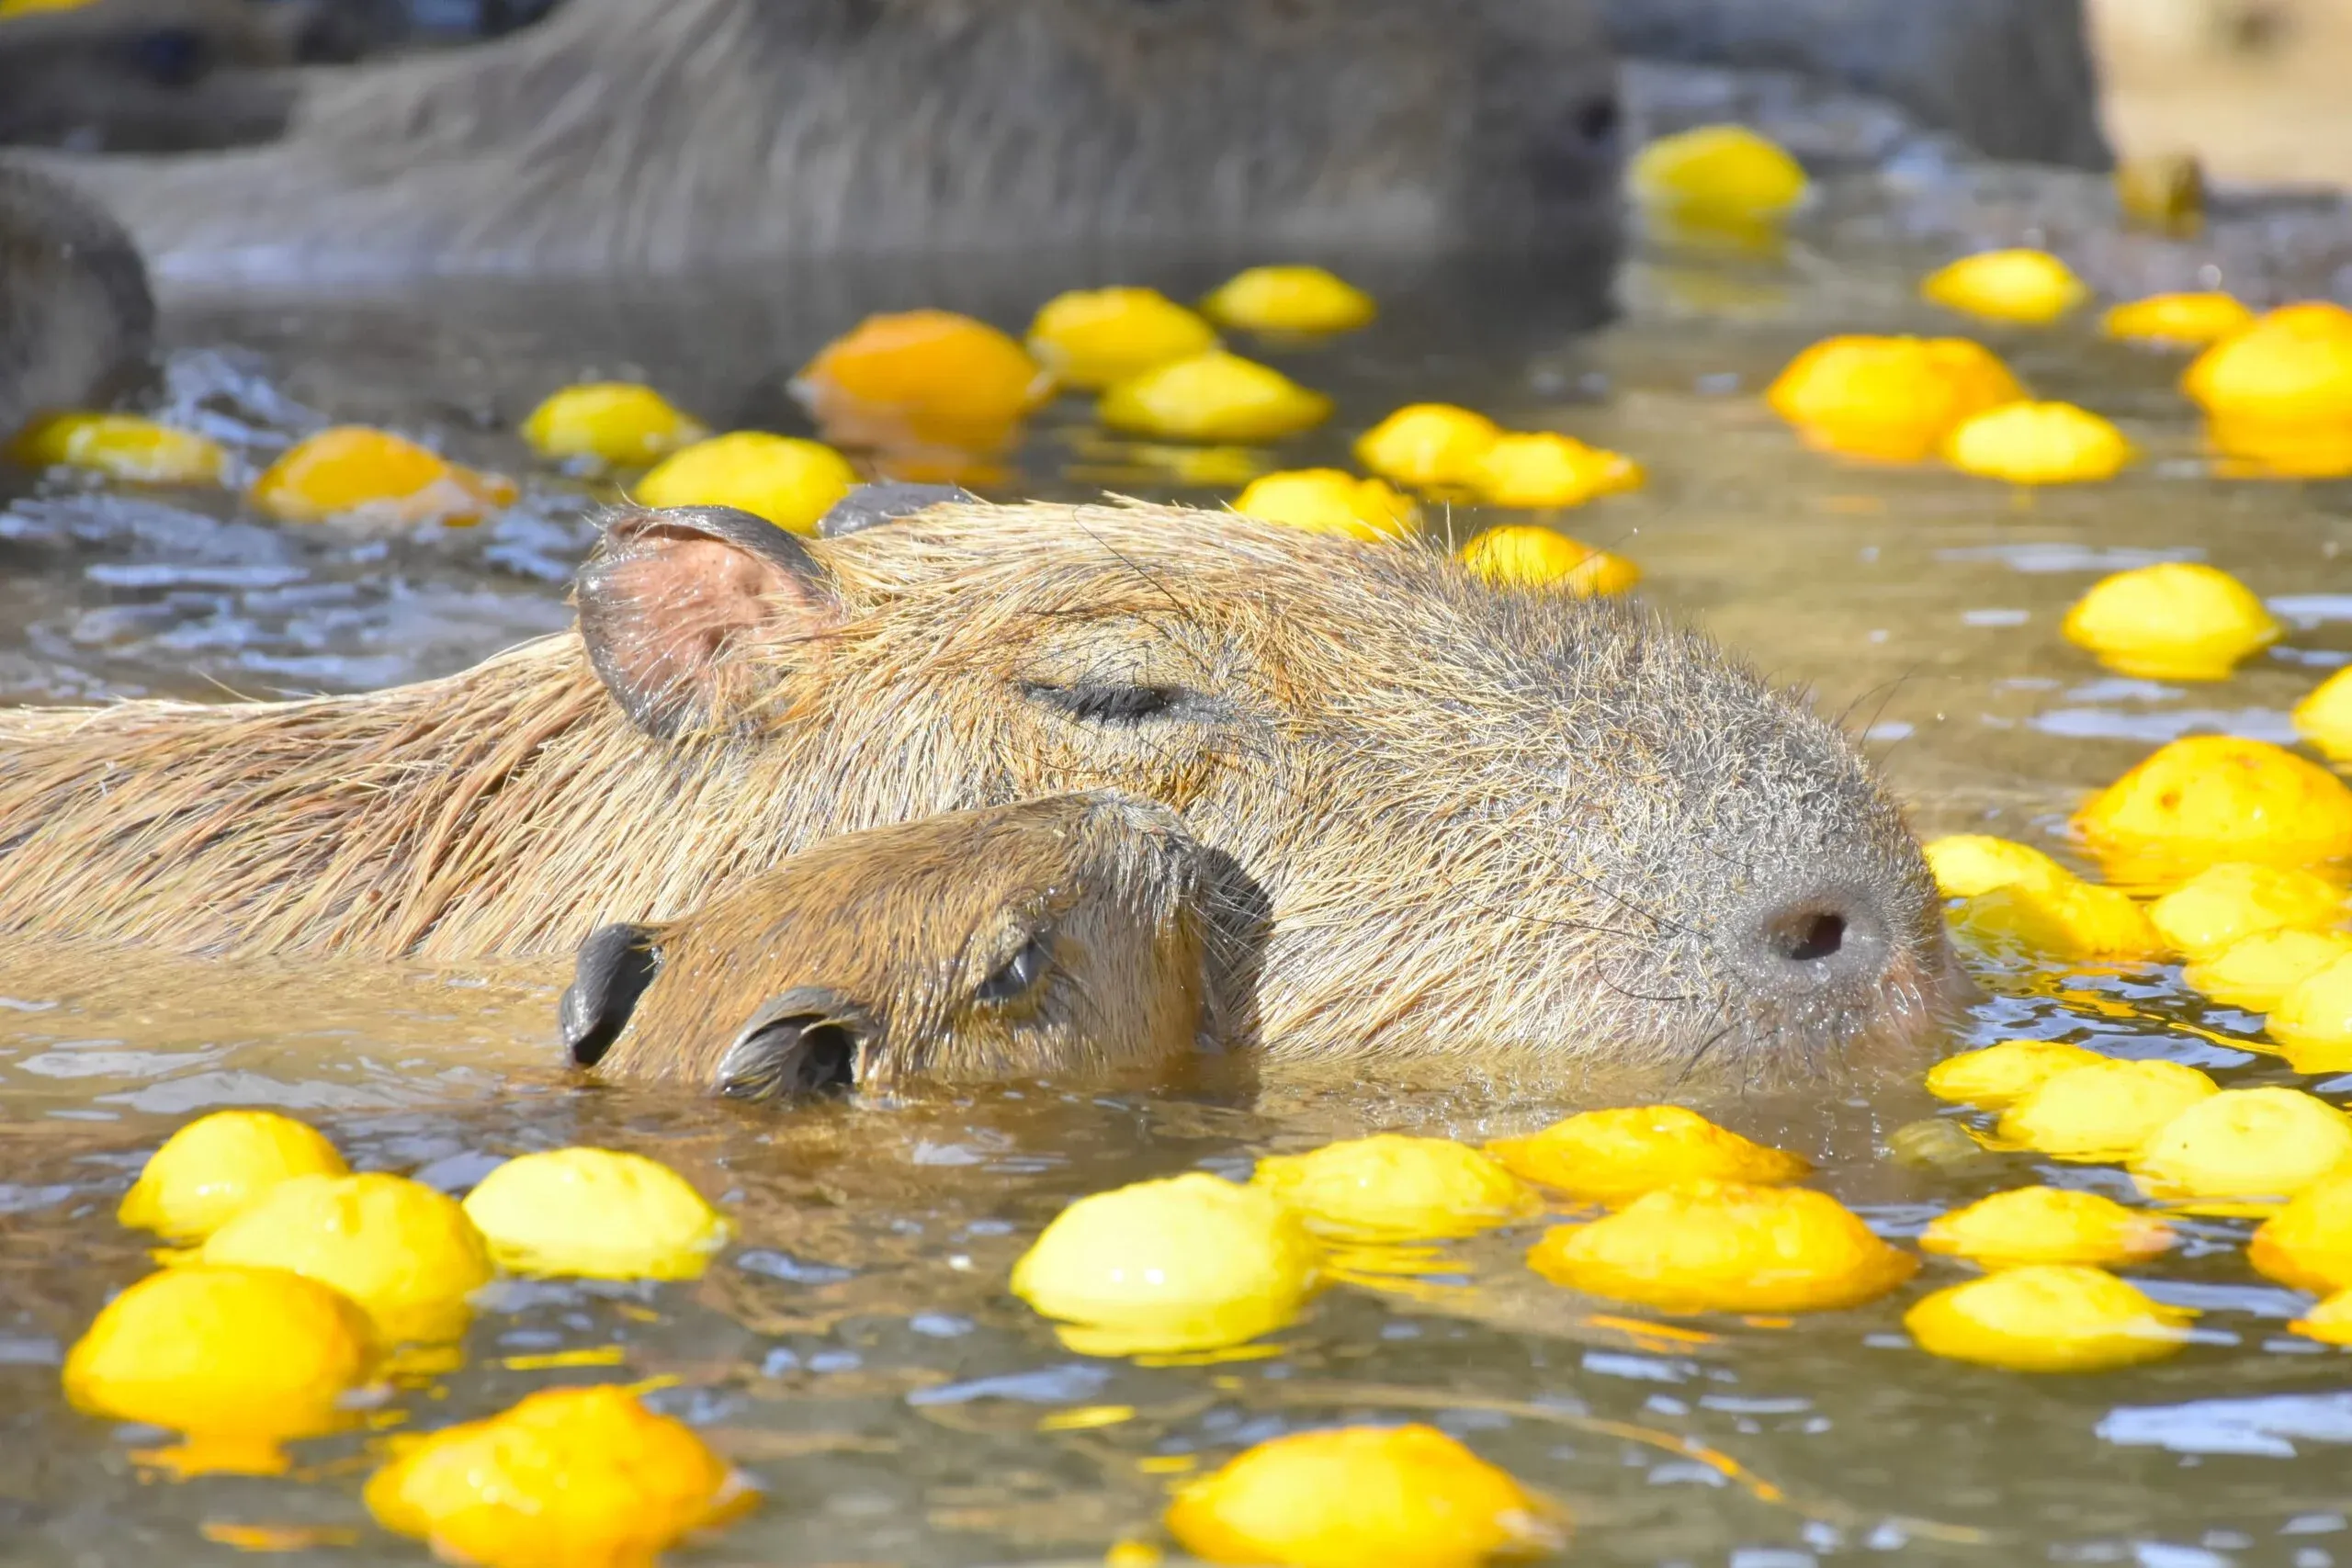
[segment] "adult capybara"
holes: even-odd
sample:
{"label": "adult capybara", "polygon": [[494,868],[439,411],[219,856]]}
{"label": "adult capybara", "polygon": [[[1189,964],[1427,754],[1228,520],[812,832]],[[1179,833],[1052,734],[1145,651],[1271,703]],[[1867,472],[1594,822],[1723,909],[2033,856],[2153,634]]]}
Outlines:
{"label": "adult capybara", "polygon": [[0,18],[0,142],[42,145],[85,152],[169,153],[224,148],[273,139],[285,130],[299,83],[280,69],[293,64],[324,0],[88,0],[85,5],[29,9]]}
{"label": "adult capybara", "polygon": [[1634,606],[1487,587],[1443,555],[1167,507],[949,504],[813,544],[723,507],[617,511],[579,581],[579,629],[522,646],[458,676],[361,696],[210,706],[160,703],[0,715],[0,928],[226,951],[409,953],[432,960],[566,952],[599,922],[668,919],[825,835],[1076,789],[1112,788],[1171,806],[1209,849],[1235,862],[1262,910],[1241,1034],[1276,1060],[1398,1052],[1673,1071],[1711,1064],[1758,1077],[1817,1069],[1850,1047],[1913,1041],[1954,976],[1933,881],[1899,814],[1846,737],[1695,636]]}
{"label": "adult capybara", "polygon": [[76,193],[41,175],[0,164],[0,448],[35,412],[101,403],[142,367],[151,350],[155,311],[141,261],[114,220]]}
{"label": "adult capybara", "polygon": [[640,271],[792,254],[1007,248],[1116,240],[1164,246],[1510,245],[1546,240],[1613,252],[1619,117],[1613,65],[1591,0],[571,0],[545,22],[490,45],[311,78],[285,141],[253,152],[168,163],[102,158],[71,167],[129,221],[159,272],[301,278],[449,271]]}
{"label": "adult capybara", "polygon": [[560,1010],[564,1042],[575,1062],[616,1078],[684,1080],[741,1100],[839,1088],[888,1090],[913,1078],[971,1082],[1021,1077],[1101,1077],[1165,1072],[1194,1052],[1213,1021],[1205,902],[1214,889],[1207,857],[1168,807],[1096,792],[963,811],[825,839],[673,922],[605,926],[583,944]]}

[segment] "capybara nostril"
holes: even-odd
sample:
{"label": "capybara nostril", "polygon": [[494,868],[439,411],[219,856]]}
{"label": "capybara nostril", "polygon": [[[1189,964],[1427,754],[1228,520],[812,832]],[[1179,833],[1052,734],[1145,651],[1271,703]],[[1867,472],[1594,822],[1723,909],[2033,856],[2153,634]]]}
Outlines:
{"label": "capybara nostril", "polygon": [[864,1010],[838,992],[824,987],[798,987],[767,1001],[754,1012],[719,1062],[715,1088],[729,1098],[754,1100],[843,1090],[856,1087],[861,1059],[875,1032]]}
{"label": "capybara nostril", "polygon": [[1860,886],[1831,885],[1769,899],[1742,944],[1750,968],[1767,987],[1804,989],[1876,984],[1883,976],[1893,957],[1886,918],[1871,894]]}

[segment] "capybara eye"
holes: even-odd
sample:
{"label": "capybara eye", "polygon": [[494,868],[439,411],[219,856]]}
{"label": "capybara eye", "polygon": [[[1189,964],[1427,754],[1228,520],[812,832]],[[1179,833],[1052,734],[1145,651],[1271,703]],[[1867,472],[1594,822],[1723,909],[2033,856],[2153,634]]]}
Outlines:
{"label": "capybara eye", "polygon": [[1033,936],[1013,956],[984,980],[975,993],[976,999],[981,1003],[997,1004],[1012,1000],[1028,991],[1044,975],[1050,962],[1050,954],[1042,936]]}
{"label": "capybara eye", "polygon": [[1067,686],[1033,682],[1024,687],[1026,694],[1057,708],[1069,716],[1081,722],[1131,726],[1163,716],[1181,705],[1191,694],[1174,687],[1101,683],[1082,683]]}
{"label": "capybara eye", "polygon": [[1591,100],[1577,111],[1575,124],[1577,134],[1589,144],[1603,145],[1615,138],[1622,123],[1622,111],[1615,96],[1602,96]]}
{"label": "capybara eye", "polygon": [[131,67],[147,80],[164,86],[184,86],[195,81],[205,71],[208,51],[205,39],[197,30],[186,28],[163,28],[139,37],[130,47]]}

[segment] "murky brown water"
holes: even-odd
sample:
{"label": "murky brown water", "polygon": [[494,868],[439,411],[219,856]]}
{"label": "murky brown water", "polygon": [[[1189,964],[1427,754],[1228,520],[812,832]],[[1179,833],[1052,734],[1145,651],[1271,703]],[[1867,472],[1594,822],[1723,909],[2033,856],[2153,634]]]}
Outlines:
{"label": "murky brown water", "polygon": [[[1520,1265],[1532,1225],[1455,1247],[1461,1270],[1427,1300],[1335,1289],[1264,1359],[1154,1368],[1074,1357],[1003,1288],[1009,1265],[1061,1202],[1122,1181],[1195,1167],[1240,1175],[1256,1155],[1383,1125],[1428,1125],[1471,1137],[1533,1126],[1576,1106],[1538,1086],[1279,1090],[1250,1103],[1014,1089],[896,1108],[765,1112],[573,1089],[552,1069],[547,987],[386,973],[253,973],[122,954],[96,962],[15,953],[0,964],[0,1561],[42,1564],[229,1562],[222,1525],[317,1530],[294,1561],[416,1562],[360,1509],[361,1438],[306,1444],[297,1478],[154,1483],[134,1474],[129,1435],[63,1409],[57,1365],[100,1301],[147,1266],[110,1212],[143,1155],[189,1114],[228,1104],[282,1105],[315,1120],[365,1168],[400,1169],[455,1190],[509,1152],[587,1140],[657,1154],[724,1199],[743,1236],[698,1284],[509,1287],[478,1314],[462,1370],[398,1405],[416,1427],[484,1414],[549,1382],[663,1379],[653,1403],[696,1423],[769,1490],[763,1511],[682,1562],[807,1564],[1084,1562],[1153,1524],[1169,1478],[1290,1427],[1348,1416],[1432,1418],[1576,1511],[1584,1561],[1773,1568],[1838,1560],[2325,1564],[2351,1557],[2352,1379],[2342,1358],[2284,1332],[2301,1302],[2244,1264],[2245,1221],[2189,1221],[2190,1245],[2133,1276],[2164,1299],[2206,1309],[2200,1343],[2166,1366],[2107,1376],[2035,1380],[1934,1361],[1900,1333],[1902,1306],[1962,1270],[1939,1260],[1894,1300],[1781,1326],[1712,1318],[1661,1328],[1544,1285]],[[1786,266],[1647,256],[1623,279],[1626,318],[1584,336],[1568,279],[1422,277],[1353,260],[1391,307],[1373,332],[1278,360],[1341,400],[1336,425],[1280,453],[1281,466],[1340,458],[1351,435],[1403,400],[1442,396],[1626,449],[1649,466],[1652,486],[1563,521],[1641,561],[1653,600],[1698,619],[1867,733],[1926,832],[1979,827],[2052,845],[2065,811],[2164,738],[2208,727],[2284,739],[2289,705],[2352,651],[2352,488],[2210,478],[2169,360],[2099,344],[2083,329],[1990,337],[2033,385],[2117,416],[2152,457],[2115,484],[2031,498],[1946,473],[1849,468],[1803,449],[1757,397],[1788,355],[1825,331],[1933,326],[1896,265],[1849,271],[1804,254]],[[584,543],[577,485],[543,476],[511,516],[481,530],[387,538],[266,526],[222,499],[104,496],[46,481],[0,515],[0,698],[354,689],[447,671],[564,621],[564,576]],[[716,421],[773,416],[775,378],[865,309],[933,303],[981,310],[1010,326],[1065,283],[1150,280],[1189,288],[1217,273],[1064,259],[1022,266],[721,280],[644,297],[480,288],[410,302],[182,311],[165,397],[256,461],[328,417],[390,421],[480,463],[528,471],[510,427],[544,390],[585,375],[642,374]],[[2099,572],[2165,557],[2212,559],[2272,598],[2293,632],[2229,683],[2194,688],[2116,679],[2061,642],[2058,617]],[[2063,1035],[2205,1066],[2232,1083],[2305,1082],[2237,1040],[2257,1021],[2202,1006],[2167,968],[2107,976],[1985,971],[1992,993],[1955,1038]],[[1893,1237],[1994,1189],[2041,1179],[2130,1193],[2119,1174],[1999,1155],[1958,1177],[1905,1170],[1878,1150],[1887,1131],[1931,1110],[1914,1095],[1706,1107],[1823,1162],[1826,1182]],[[1038,419],[1005,491],[1220,498],[1182,482],[1167,454],[1102,440],[1072,401]],[[541,1358],[584,1350],[608,1364],[550,1370]]]}

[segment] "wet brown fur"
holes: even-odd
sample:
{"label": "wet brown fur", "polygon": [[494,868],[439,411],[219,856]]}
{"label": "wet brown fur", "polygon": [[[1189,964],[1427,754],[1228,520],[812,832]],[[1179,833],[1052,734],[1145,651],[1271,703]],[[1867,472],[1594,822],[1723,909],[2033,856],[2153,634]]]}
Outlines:
{"label": "wet brown fur", "polygon": [[[1083,794],[961,812],[823,840],[765,874],[732,886],[688,916],[644,933],[661,966],[598,1071],[604,1077],[665,1079],[718,1088],[730,1044],[764,1005],[782,998],[819,1009],[858,1036],[855,1086],[887,1090],[912,1078],[970,1083],[1018,1077],[1160,1077],[1193,1053],[1211,1021],[1202,899],[1209,888],[1203,852],[1166,807]],[[1010,997],[989,997],[984,988],[1035,940],[1046,959],[1035,981]]]}
{"label": "wet brown fur", "polygon": [[[1913,840],[1850,741],[1700,638],[1627,604],[1489,589],[1433,551],[1361,545],[1178,508],[966,505],[809,546],[807,573],[779,575],[750,625],[708,628],[713,700],[664,741],[638,729],[600,683],[576,633],[535,641],[448,679],[348,698],[213,706],[155,703],[0,715],[0,927],[220,952],[412,953],[432,962],[566,953],[598,923],[673,918],[821,837],[969,807],[1103,786],[1167,804],[1247,875],[1263,948],[1244,1032],[1294,1059],[1382,1051],[1681,1071],[1811,1074],[1852,1050],[1917,1040],[1953,976],[1934,887]],[[1823,891],[1866,902],[1885,930],[1873,969],[1818,992],[1783,988],[1753,953],[1755,910]],[[1074,716],[1072,692],[1174,692],[1169,712],[1130,726]],[[689,581],[655,578],[639,620],[656,630],[694,620]],[[649,537],[680,514],[622,514],[616,526]],[[654,563],[693,562],[707,542],[690,539]]]}

